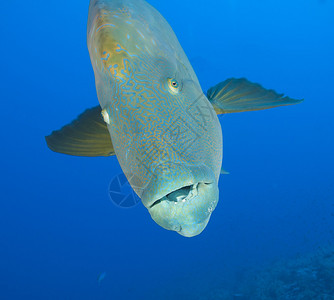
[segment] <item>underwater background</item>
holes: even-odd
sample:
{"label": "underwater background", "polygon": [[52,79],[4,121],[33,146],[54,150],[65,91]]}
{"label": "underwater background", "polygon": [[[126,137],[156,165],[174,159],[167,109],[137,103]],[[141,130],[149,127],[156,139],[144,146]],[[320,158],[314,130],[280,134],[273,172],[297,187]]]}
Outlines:
{"label": "underwater background", "polygon": [[243,77],[294,98],[306,100],[302,104],[263,111],[220,116],[224,137],[224,168],[232,174],[220,178],[220,201],[207,228],[200,236],[189,239],[163,229],[155,224],[142,204],[126,209],[118,207],[109,196],[110,183],[122,173],[116,158],[82,158],[55,154],[47,148],[44,136],[68,123],[87,108],[98,105],[93,73],[86,44],[86,27],[89,1],[67,0],[30,1],[12,0],[0,4],[1,61],[0,86],[1,157],[0,232],[0,299],[210,299],[334,299],[334,132],[333,116],[334,106],[334,2],[330,0],[273,0],[175,1],[149,0],[169,22],[176,33],[198,76],[204,91],[229,77]]}

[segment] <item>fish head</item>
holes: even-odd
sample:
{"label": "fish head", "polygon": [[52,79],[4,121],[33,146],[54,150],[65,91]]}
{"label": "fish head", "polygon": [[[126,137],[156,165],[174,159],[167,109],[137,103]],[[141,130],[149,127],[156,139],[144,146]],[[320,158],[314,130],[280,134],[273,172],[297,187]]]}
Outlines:
{"label": "fish head", "polygon": [[129,167],[124,169],[131,170],[131,173],[140,174],[139,181],[135,182],[129,179],[130,183],[139,196],[155,222],[163,228],[174,231],[186,237],[192,237],[198,235],[205,229],[218,202],[219,195],[218,184],[221,166],[222,154],[222,139],[221,128],[215,112],[194,77],[190,76],[192,70],[187,69],[183,63],[174,59],[160,58],[156,60],[157,69],[150,72],[153,78],[152,83],[159,87],[151,100],[145,99],[147,106],[144,114],[140,114],[140,109],[133,115],[132,124],[136,124],[130,134],[132,142],[127,149],[130,149],[127,159],[123,160],[125,166],[129,161]]}
{"label": "fish head", "polygon": [[[193,237],[202,233],[208,224],[212,214],[216,207],[219,199],[218,182],[221,168],[222,152],[222,138],[221,128],[215,112],[202,90],[193,69],[186,59],[182,61],[174,55],[156,58],[160,88],[160,96],[155,99],[152,112],[154,117],[141,128],[139,136],[141,141],[146,145],[145,151],[141,153],[139,160],[144,168],[150,171],[150,180],[141,185],[143,191],[140,195],[142,202],[148,210],[153,220],[162,227],[168,230],[174,231],[185,237]],[[152,128],[151,122],[157,121],[157,126]],[[156,118],[155,112],[160,112],[160,117]],[[144,128],[151,128],[146,134]]]}
{"label": "fish head", "polygon": [[[141,181],[139,196],[155,222],[165,229],[174,231],[185,237],[193,237],[200,234],[206,228],[211,216],[217,205],[219,197],[218,182],[220,173],[222,156],[222,137],[220,124],[214,110],[204,94],[192,69],[174,56],[156,57],[157,70],[151,70],[153,81],[159,87],[159,91],[150,103],[150,109],[146,111],[146,115],[143,122],[143,115],[135,115],[134,120],[139,128],[131,133],[133,141],[131,148],[135,153],[137,163],[136,174],[146,174],[141,178],[148,178]],[[132,184],[135,190],[138,185]]]}
{"label": "fish head", "polygon": [[186,60],[181,61],[177,56],[155,56],[154,68],[150,69],[151,82],[157,86],[153,89],[155,93],[144,118],[138,113],[133,120],[139,124],[137,130],[131,132],[133,142],[130,148],[134,149],[137,165],[134,169],[136,174],[142,174],[140,181],[132,185],[155,222],[165,229],[174,231],[185,237],[193,237],[200,234],[205,229],[218,202],[219,197],[218,182],[220,173],[222,156],[222,137],[220,124],[214,110],[204,94],[190,65]]}

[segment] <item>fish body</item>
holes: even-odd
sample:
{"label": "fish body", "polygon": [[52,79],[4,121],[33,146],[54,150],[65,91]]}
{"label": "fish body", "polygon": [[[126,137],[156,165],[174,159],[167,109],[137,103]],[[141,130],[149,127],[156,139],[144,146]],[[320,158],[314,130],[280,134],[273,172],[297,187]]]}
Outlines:
{"label": "fish body", "polygon": [[[202,90],[196,75],[172,29],[159,12],[143,0],[131,1],[107,1],[95,0],[90,3],[88,27],[88,47],[95,76],[98,98],[102,109],[109,120],[108,128],[118,160],[131,185],[144,204],[161,225],[182,233],[188,234],[187,223],[179,221],[188,218],[190,224],[197,227],[206,224],[218,201],[218,183],[222,160],[222,132],[218,118],[212,106]],[[162,199],[172,192],[179,191],[179,197],[184,200],[190,192],[199,194],[210,189],[210,200],[197,196],[188,201],[177,201],[177,194],[171,201]],[[164,217],[173,210],[173,219]],[[197,209],[193,211],[195,200]]]}
{"label": "fish body", "polygon": [[228,79],[212,88],[204,95],[197,77],[172,28],[157,10],[143,0],[90,0],[87,33],[87,42],[92,65],[94,70],[96,89],[100,106],[84,112],[77,120],[46,138],[49,147],[56,152],[82,156],[107,156],[115,154],[130,184],[148,210],[155,222],[166,229],[175,231],[184,236],[190,237],[200,234],[208,223],[212,213],[217,205],[219,197],[218,180],[222,172],[223,140],[221,127],[217,114],[266,109],[278,106],[300,103],[300,101],[289,98],[243,79]]}

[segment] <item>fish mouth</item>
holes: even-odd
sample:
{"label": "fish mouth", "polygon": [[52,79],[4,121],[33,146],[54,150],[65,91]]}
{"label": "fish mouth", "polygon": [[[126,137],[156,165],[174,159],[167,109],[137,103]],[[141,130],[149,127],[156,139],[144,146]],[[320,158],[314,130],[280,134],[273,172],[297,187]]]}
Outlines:
{"label": "fish mouth", "polygon": [[199,184],[203,184],[208,185],[214,184],[211,182],[199,182],[194,184],[185,186],[178,189],[170,193],[155,201],[149,208],[151,209],[158,205],[159,204],[164,201],[168,201],[176,205],[184,204],[186,202],[197,196],[199,192],[198,190]]}
{"label": "fish mouth", "polygon": [[157,166],[150,182],[143,190],[141,197],[142,202],[147,209],[153,208],[160,203],[167,200],[171,202],[178,203],[189,199],[188,195],[192,192],[197,192],[199,184],[207,184],[209,185],[217,181],[212,171],[207,167],[205,165],[193,166],[178,164],[162,164]]}
{"label": "fish mouth", "polygon": [[154,202],[148,209],[149,212],[153,220],[162,227],[168,230],[174,231],[185,237],[193,237],[200,234],[205,229],[218,202],[219,194],[218,187],[216,182],[201,181],[191,185],[186,185],[167,194]]}

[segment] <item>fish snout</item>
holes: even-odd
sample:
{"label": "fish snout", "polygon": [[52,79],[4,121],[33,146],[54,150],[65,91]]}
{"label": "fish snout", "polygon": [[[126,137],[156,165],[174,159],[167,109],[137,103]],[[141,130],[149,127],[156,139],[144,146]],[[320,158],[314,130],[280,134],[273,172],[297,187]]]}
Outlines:
{"label": "fish snout", "polygon": [[165,188],[161,188],[165,192],[151,195],[150,205],[146,205],[154,221],[165,229],[174,231],[186,237],[192,237],[200,234],[205,229],[218,202],[219,195],[218,184],[211,169],[201,165],[201,167],[186,168],[188,172],[180,172],[179,168],[171,181],[165,181],[163,176],[157,179],[154,186],[157,189],[157,184],[169,188],[167,193]]}
{"label": "fish snout", "polygon": [[186,186],[174,191],[155,202],[149,209],[149,211],[154,221],[161,226],[166,229],[175,231],[186,237],[192,237],[200,234],[204,230],[208,223],[212,213],[217,205],[219,192],[216,183],[198,182],[191,186]]}

